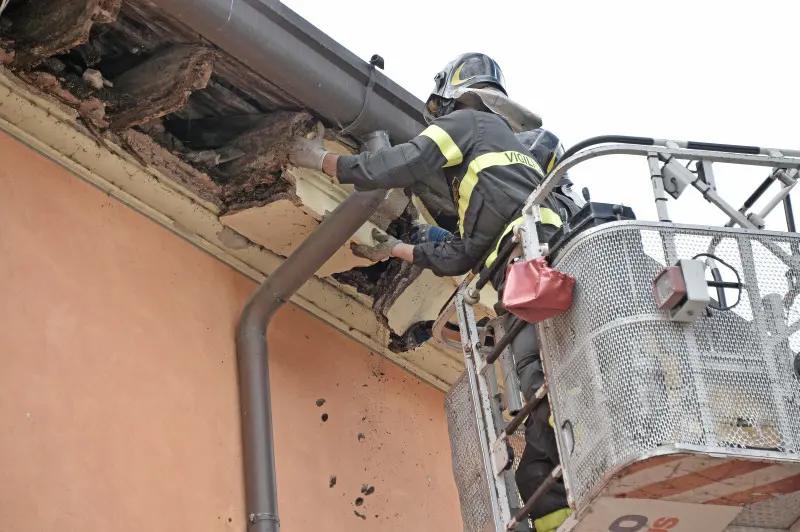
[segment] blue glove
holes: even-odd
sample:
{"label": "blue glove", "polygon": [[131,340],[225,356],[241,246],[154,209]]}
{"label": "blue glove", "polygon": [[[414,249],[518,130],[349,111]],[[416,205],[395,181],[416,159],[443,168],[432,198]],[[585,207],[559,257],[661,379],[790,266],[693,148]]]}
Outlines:
{"label": "blue glove", "polygon": [[419,224],[414,226],[414,229],[411,236],[411,244],[421,244],[429,242],[445,242],[453,238],[453,234],[439,227],[426,224]]}

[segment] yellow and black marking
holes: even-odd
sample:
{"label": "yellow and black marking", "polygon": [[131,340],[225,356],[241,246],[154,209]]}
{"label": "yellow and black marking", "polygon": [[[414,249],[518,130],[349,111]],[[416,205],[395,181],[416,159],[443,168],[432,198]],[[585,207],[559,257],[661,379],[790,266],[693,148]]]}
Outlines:
{"label": "yellow and black marking", "polygon": [[543,174],[542,170],[538,163],[530,156],[516,151],[505,151],[503,152],[493,152],[484,154],[477,157],[469,164],[466,174],[461,180],[458,193],[458,207],[459,227],[463,235],[464,227],[464,217],[471,198],[472,193],[479,180],[479,174],[488,168],[499,166],[505,166],[517,164],[521,164]]}

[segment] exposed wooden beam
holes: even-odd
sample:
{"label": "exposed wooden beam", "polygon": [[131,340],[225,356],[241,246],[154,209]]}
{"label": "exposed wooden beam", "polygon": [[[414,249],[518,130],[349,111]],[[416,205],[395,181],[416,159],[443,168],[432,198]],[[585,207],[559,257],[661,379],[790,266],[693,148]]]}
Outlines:
{"label": "exposed wooden beam", "polygon": [[211,74],[216,53],[211,49],[197,44],[180,44],[161,50],[140,64],[124,73],[113,80],[114,87],[109,92],[111,99],[110,106],[115,111],[110,120],[112,129],[119,130],[144,123],[175,111],[185,105],[192,92],[204,88],[208,82]]}
{"label": "exposed wooden beam", "polygon": [[57,54],[65,52],[78,45],[87,42],[93,23],[113,23],[120,9],[121,0],[63,0],[56,2],[52,0],[28,0],[17,10],[13,12],[10,36],[15,41],[17,52],[13,63],[16,68],[31,68],[47,58]]}
{"label": "exposed wooden beam", "polygon": [[267,114],[246,131],[235,138],[227,145],[246,154],[219,167],[219,175],[227,181],[238,184],[263,182],[265,180],[274,180],[281,172],[288,162],[287,150],[289,142],[293,137],[307,134],[313,127],[313,118],[309,113],[284,111]]}
{"label": "exposed wooden beam", "polygon": [[258,113],[256,114],[235,114],[224,116],[217,116],[202,118],[193,118],[189,119],[177,118],[173,115],[166,118],[165,127],[183,143],[187,149],[196,150],[218,149],[232,142],[239,136],[254,128],[258,128],[269,122],[266,114]]}
{"label": "exposed wooden beam", "polygon": [[[230,83],[230,88],[235,89],[240,95],[248,98],[260,112],[276,110],[300,110],[303,106],[295,98],[254,72],[248,67],[230,55],[224,53],[215,65],[215,74]],[[157,1],[126,1],[123,7],[123,22],[130,21],[123,31],[132,38],[139,36],[143,47],[170,42],[189,42],[197,40],[197,33],[179,21],[167,16],[159,9]],[[142,38],[142,28],[146,28],[147,36]]]}

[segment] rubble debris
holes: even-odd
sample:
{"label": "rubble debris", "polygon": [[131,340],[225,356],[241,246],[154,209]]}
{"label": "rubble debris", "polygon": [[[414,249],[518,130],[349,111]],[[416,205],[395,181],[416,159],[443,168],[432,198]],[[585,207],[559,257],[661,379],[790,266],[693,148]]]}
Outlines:
{"label": "rubble debris", "polygon": [[373,308],[378,315],[385,316],[388,311],[401,295],[422,273],[422,268],[401,260],[393,260],[386,273],[380,280],[376,288],[377,297],[374,299]]}
{"label": "rubble debris", "polygon": [[82,124],[93,138],[99,147],[107,147],[104,137],[95,125],[87,119],[79,115],[77,121]]}
{"label": "rubble debris", "polygon": [[141,124],[178,110],[186,104],[192,92],[205,87],[211,75],[214,61],[217,55],[212,49],[196,44],[178,44],[160,51],[113,80],[114,88],[109,91],[115,113],[112,119],[112,128],[118,130]]}
{"label": "rubble debris", "polygon": [[121,143],[129,151],[136,154],[151,166],[167,174],[174,180],[190,189],[204,199],[221,207],[225,204],[219,199],[220,189],[207,174],[201,172],[181,160],[157,143],[149,136],[133,129],[128,129],[117,133]]}
{"label": "rubble debris", "polygon": [[319,407],[323,406],[326,402],[327,401],[323,398],[321,398],[316,400],[316,406]]}
{"label": "rubble debris", "polygon": [[225,146],[216,151],[219,155],[219,164],[223,164],[232,161],[241,157],[245,155],[245,152],[233,146]]}
{"label": "rubble debris", "polygon": [[105,104],[97,98],[91,98],[81,102],[78,109],[80,116],[87,120],[97,127],[102,128],[106,128],[110,125],[105,119]]}
{"label": "rubble debris", "polygon": [[100,71],[91,68],[87,68],[82,75],[82,79],[86,82],[96,90],[100,90],[104,88],[105,84],[104,79]]}
{"label": "rubble debris", "polygon": [[53,75],[49,73],[36,71],[38,72],[26,72],[19,74],[23,80],[28,82],[45,92],[51,94],[64,103],[74,107],[80,105],[80,100],[67,90],[63,89],[58,79]]}
{"label": "rubble debris", "polygon": [[102,44],[98,43],[98,41],[90,39],[86,42],[72,49],[69,53],[69,55],[74,57],[76,62],[87,68],[93,68],[102,62],[104,50]]}
{"label": "rubble debris", "polygon": [[220,154],[212,150],[202,150],[204,151],[188,152],[183,156],[188,162],[201,165],[207,167],[214,167],[218,165],[220,161]]}
{"label": "rubble debris", "polygon": [[332,277],[338,282],[356,288],[358,293],[374,298],[376,294],[376,284],[388,267],[389,260],[365,267],[357,267],[347,271],[333,274]]}
{"label": "rubble debris", "polygon": [[172,152],[183,153],[186,149],[181,141],[167,130],[161,118],[156,118],[152,120],[139,125],[137,129],[151,137],[162,147]]}
{"label": "rubble debris", "polygon": [[[359,267],[335,275],[334,279],[342,283],[354,286],[358,292],[375,298],[373,308],[379,316],[383,314],[383,309],[389,308],[396,299],[401,291],[393,289],[394,283],[398,280],[404,261],[391,259],[387,261],[382,261],[366,267]],[[387,227],[386,232],[391,235],[404,241],[409,241],[418,213],[413,204],[409,202],[406,207],[401,217],[397,218]]]}
{"label": "rubble debris", "polygon": [[321,417],[321,419],[323,422],[327,422],[329,418],[328,414],[327,413],[323,413]]}
{"label": "rubble debris", "polygon": [[354,504],[357,506],[362,506],[364,502],[364,498],[360,497],[357,497],[355,500]]}
{"label": "rubble debris", "polygon": [[43,90],[48,91],[56,87],[60,86],[58,79],[53,74],[36,71],[38,72],[23,73],[20,77],[26,81]]}
{"label": "rubble debris", "polygon": [[44,60],[40,65],[40,69],[44,71],[55,75],[59,75],[63,73],[66,69],[66,65],[60,60],[54,57],[51,57]]}
{"label": "rubble debris", "polygon": [[413,323],[402,335],[398,335],[393,332],[390,335],[390,341],[388,346],[391,351],[397,353],[405,352],[413,350],[421,346],[432,337],[432,328],[435,321],[429,320]]}
{"label": "rubble debris", "polygon": [[[185,149],[181,154],[187,162],[195,164],[208,174],[221,189],[219,197],[231,212],[262,206],[284,198],[297,204],[300,200],[294,193],[294,185],[282,175],[288,164],[289,139],[309,131],[315,122],[308,112],[275,111],[267,113],[226,117],[187,119],[171,117],[162,121],[157,127],[164,127],[164,132],[159,135],[168,134],[180,140]],[[190,152],[205,152],[198,155]],[[240,124],[235,118],[242,118]]]}
{"label": "rubble debris", "polygon": [[329,482],[329,488],[333,488],[336,485],[337,481],[337,476],[335,475],[331,475]]}
{"label": "rubble debris", "polygon": [[110,23],[115,20],[121,6],[121,0],[62,0],[55,9],[52,5],[52,0],[30,0],[21,4],[18,10],[8,14],[12,24],[9,37],[13,39],[17,47],[17,54],[14,60],[14,66],[18,68],[32,68],[47,58],[67,51],[79,44],[87,42],[92,26],[96,23]]}
{"label": "rubble debris", "polygon": [[5,66],[12,64],[15,56],[15,52],[13,50],[9,51],[5,51],[0,45],[0,65]]}
{"label": "rubble debris", "polygon": [[220,166],[215,176],[222,182],[232,182],[238,184],[249,183],[269,182],[269,177],[273,176],[272,182],[289,163],[288,158],[289,141],[294,137],[303,135],[312,130],[315,121],[310,114],[305,112],[278,111],[261,116],[251,127],[231,140],[226,146],[244,154]]}
{"label": "rubble debris", "polygon": [[120,12],[122,2],[115,0],[101,0],[100,5],[100,10],[95,19],[95,23],[100,24],[110,24],[115,22]]}
{"label": "rubble debris", "polygon": [[280,179],[280,172],[266,176],[265,183],[252,183],[260,178],[242,183],[229,183],[222,186],[220,198],[227,207],[227,212],[232,213],[242,210],[263,206],[278,200],[285,199],[295,202],[299,201],[294,194],[293,186],[289,183]]}
{"label": "rubble debris", "polygon": [[355,515],[363,520],[366,520],[367,518],[367,516],[358,512],[359,511],[354,510],[354,513]]}
{"label": "rubble debris", "polygon": [[62,82],[63,88],[71,92],[73,95],[79,99],[83,99],[91,97],[92,95],[99,94],[90,83],[86,81],[80,76],[73,72],[69,71],[58,77]]}
{"label": "rubble debris", "polygon": [[[376,295],[373,305],[373,309],[377,315],[385,317],[387,312],[397,300],[400,295],[418,278],[422,271],[419,267],[401,260],[392,260],[383,276],[378,282],[376,288]],[[387,230],[388,233],[406,242],[410,241],[414,231],[415,224],[420,214],[410,201],[402,215],[394,220]]]}

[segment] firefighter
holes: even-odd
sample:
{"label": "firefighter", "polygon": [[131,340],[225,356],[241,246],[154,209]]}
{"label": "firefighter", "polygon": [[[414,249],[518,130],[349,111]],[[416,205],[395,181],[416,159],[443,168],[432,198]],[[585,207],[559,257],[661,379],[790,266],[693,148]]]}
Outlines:
{"label": "firefighter", "polygon": [[[508,98],[502,73],[497,63],[485,54],[470,53],[459,56],[434,77],[435,85],[423,112],[429,127],[409,142],[373,153],[367,152],[352,156],[341,156],[325,151],[321,139],[296,138],[289,156],[294,164],[323,171],[335,182],[354,185],[356,190],[403,188],[432,179],[447,179],[458,216],[458,232],[449,236],[421,227],[417,245],[404,243],[389,235],[375,231],[376,246],[354,246],[354,253],[375,262],[394,257],[431,270],[438,276],[459,276],[493,263],[499,249],[510,236],[512,227],[519,222],[524,202],[542,179],[546,171],[517,135],[541,127],[541,118]],[[522,497],[528,499],[558,462],[553,429],[546,420],[550,413],[540,410],[526,421],[526,447],[516,478]],[[531,325],[512,345],[524,394],[529,398],[543,380],[535,331]],[[538,531],[555,530],[569,513],[562,484],[544,495],[531,513]],[[562,225],[558,212],[570,213],[574,206],[569,199],[555,194],[547,198],[541,209],[540,235],[547,239]],[[503,291],[504,267],[491,282],[498,291]]]}

